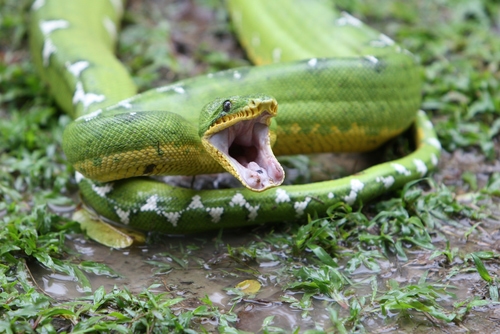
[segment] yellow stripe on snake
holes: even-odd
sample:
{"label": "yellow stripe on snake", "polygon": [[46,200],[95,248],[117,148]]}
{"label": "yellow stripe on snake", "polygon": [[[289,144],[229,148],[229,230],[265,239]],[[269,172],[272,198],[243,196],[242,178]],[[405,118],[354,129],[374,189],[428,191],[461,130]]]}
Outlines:
{"label": "yellow stripe on snake", "polygon": [[[431,123],[423,111],[418,111],[421,100],[421,72],[413,56],[386,36],[372,29],[348,14],[337,12],[328,1],[230,0],[227,4],[236,30],[252,61],[259,66],[238,68],[187,79],[136,95],[136,89],[129,75],[112,53],[124,4],[118,0],[36,0],[32,7],[31,45],[34,61],[61,107],[76,119],[65,130],[63,147],[68,159],[75,168],[83,200],[108,220],[136,229],[172,233],[186,233],[218,228],[300,219],[313,212],[321,214],[334,203],[342,201],[352,205],[362,203],[423,176],[437,165],[440,147]],[[372,150],[406,130],[413,125],[415,150],[403,158],[371,167],[355,175],[339,179],[301,185],[279,186],[285,175],[274,155],[338,151],[361,152]],[[145,176],[162,174],[191,175],[224,171],[234,173],[246,188],[210,190],[196,190],[170,186]]]}

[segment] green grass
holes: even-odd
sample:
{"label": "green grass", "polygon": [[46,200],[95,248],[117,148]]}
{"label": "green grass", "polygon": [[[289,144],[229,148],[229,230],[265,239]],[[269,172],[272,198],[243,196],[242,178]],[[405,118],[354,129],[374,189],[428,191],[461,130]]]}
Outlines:
{"label": "green grass", "polygon": [[[254,239],[243,245],[221,244],[220,238],[212,242],[238,266],[240,272],[255,278],[261,274],[258,265],[272,261],[279,263],[276,281],[284,290],[280,301],[308,318],[315,309],[315,300],[324,300],[321,307],[328,310],[331,326],[317,329],[342,333],[370,332],[365,320],[391,314],[389,324],[425,323],[430,320],[434,326],[461,325],[476,308],[497,305],[499,280],[494,268],[499,265],[500,255],[486,246],[460,247],[450,230],[464,241],[483,235],[485,226],[499,222],[500,173],[486,167],[479,172],[461,170],[457,165],[458,172],[410,184],[401,191],[358,209],[341,204],[302,223],[254,230]],[[71,119],[59,111],[35,72],[27,49],[28,0],[0,0],[0,332],[134,332],[204,332],[203,318],[217,319],[215,330],[238,334],[235,308],[249,298],[232,289],[233,309],[221,310],[206,297],[199,298],[196,307],[184,307],[184,299],[169,293],[155,294],[146,289],[137,295],[124,288],[92,290],[87,274],[117,277],[118,273],[100,263],[82,260],[65,244],[65,235],[80,232],[78,225],[65,216],[54,213],[54,208],[72,206],[78,202],[71,168],[65,161],[61,148],[62,131]],[[500,4],[493,0],[403,1],[359,1],[338,1],[344,9],[386,33],[416,54],[424,66],[425,79],[423,109],[431,114],[444,148],[450,155],[471,152],[480,158],[482,166],[490,167],[498,156],[498,134],[500,127],[499,63],[500,59]],[[245,59],[233,57],[233,53],[203,44],[188,53],[188,63],[165,44],[173,28],[155,16],[155,24],[135,12],[128,12],[119,48],[125,63],[142,89],[162,82],[162,77],[181,78],[201,71],[222,69],[246,63]],[[89,291],[87,297],[68,301],[55,301],[33,282],[28,264],[33,262],[76,279],[81,289]],[[439,277],[427,273],[420,278],[401,282],[380,279],[386,263],[406,263],[415,257],[414,252],[428,256],[427,263],[438,265],[443,272]],[[160,274],[201,265],[187,255],[191,246],[187,244],[182,256],[167,254],[174,262],[151,261]],[[455,286],[449,282],[456,275],[477,272],[481,292],[472,298],[462,298],[456,291],[468,288]],[[212,32],[227,39],[228,26],[222,9],[213,7],[218,15]],[[272,315],[261,324],[262,333],[278,333],[287,331],[274,325]],[[356,273],[362,269],[368,273],[360,280]]]}

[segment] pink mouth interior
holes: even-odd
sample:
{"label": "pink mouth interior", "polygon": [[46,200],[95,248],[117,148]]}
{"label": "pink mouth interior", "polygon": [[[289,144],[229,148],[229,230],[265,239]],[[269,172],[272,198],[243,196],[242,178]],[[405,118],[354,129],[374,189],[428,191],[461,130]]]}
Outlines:
{"label": "pink mouth interior", "polygon": [[236,170],[243,181],[249,187],[255,190],[263,190],[270,186],[278,185],[282,183],[284,178],[284,173],[281,166],[275,157],[270,147],[269,138],[269,129],[265,121],[269,117],[269,113],[264,113],[255,119],[242,121],[213,135],[208,141],[221,152]]}

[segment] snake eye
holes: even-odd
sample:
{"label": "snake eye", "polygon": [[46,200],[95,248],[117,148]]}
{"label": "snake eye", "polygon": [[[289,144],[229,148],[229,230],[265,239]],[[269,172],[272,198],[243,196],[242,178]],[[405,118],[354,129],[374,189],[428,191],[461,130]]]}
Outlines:
{"label": "snake eye", "polygon": [[228,112],[229,112],[231,108],[231,104],[230,100],[225,100],[222,105],[223,107],[223,112],[227,113]]}

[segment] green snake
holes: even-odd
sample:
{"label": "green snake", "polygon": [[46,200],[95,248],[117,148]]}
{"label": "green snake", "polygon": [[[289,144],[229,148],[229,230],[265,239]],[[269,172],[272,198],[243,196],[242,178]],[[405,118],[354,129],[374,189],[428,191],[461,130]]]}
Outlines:
{"label": "green snake", "polygon": [[[121,0],[36,0],[32,6],[31,47],[34,62],[61,107],[76,119],[66,129],[63,140],[64,152],[77,171],[76,178],[83,200],[105,219],[134,229],[172,233],[185,233],[271,222],[304,219],[308,214],[325,212],[332,204],[342,201],[352,205],[363,203],[421,177],[437,166],[441,148],[431,123],[424,112],[419,110],[421,99],[421,72],[413,56],[386,36],[372,29],[348,14],[336,12],[328,1],[228,0],[227,4],[236,31],[251,60],[260,66],[238,68],[187,79],[138,94],[130,76],[112,53],[124,4]],[[272,144],[275,155],[337,151],[369,151],[409,128],[413,129],[415,150],[403,158],[374,166],[349,177],[303,185],[276,186],[282,181],[283,173],[267,146]],[[171,186],[145,176],[164,174],[191,175],[223,171],[222,166],[238,175],[247,188],[196,190]],[[228,126],[243,116],[247,125]],[[242,130],[244,139],[235,139]],[[276,100],[279,104],[275,121]]]}

